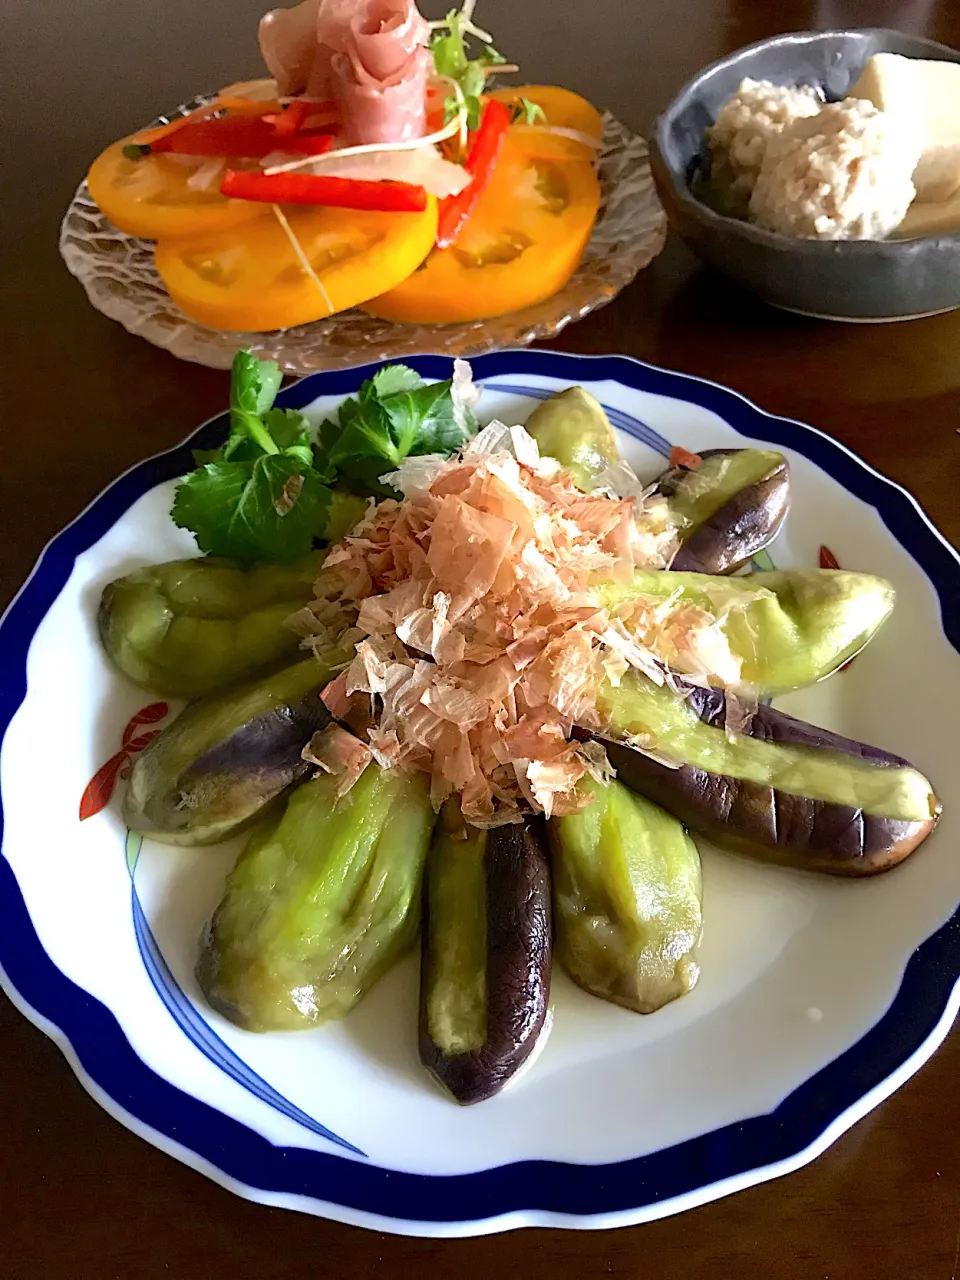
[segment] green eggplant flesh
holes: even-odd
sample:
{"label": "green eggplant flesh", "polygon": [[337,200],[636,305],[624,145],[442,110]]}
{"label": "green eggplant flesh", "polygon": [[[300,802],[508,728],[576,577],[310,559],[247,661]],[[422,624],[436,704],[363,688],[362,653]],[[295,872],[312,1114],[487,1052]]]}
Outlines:
{"label": "green eggplant flesh", "polygon": [[226,883],[225,892],[202,941],[196,974],[210,1004],[238,1025],[252,1031],[308,1029],[347,1013],[414,941],[419,924],[422,875],[435,818],[430,804],[428,776],[370,764],[346,795],[337,799],[335,778],[323,774],[295,789],[277,823],[253,835]]}
{"label": "green eggplant flesh", "polygon": [[556,948],[563,966],[577,984],[592,994],[640,1013],[650,1013],[692,989],[700,973],[692,954],[700,938],[702,886],[699,853],[680,823],[667,812],[615,781],[605,784],[589,783],[595,800],[579,813],[552,819],[548,825],[552,854]]}
{"label": "green eggplant flesh", "polygon": [[789,505],[789,468],[783,455],[774,451],[750,449],[715,449],[702,451],[700,465],[695,471],[678,465],[660,477],[657,492],[666,500],[668,524],[676,529],[680,543],[671,565],[672,570],[724,575],[735,571],[768,545],[780,529]]}
{"label": "green eggplant flesh", "polygon": [[[617,688],[605,686],[597,700],[597,710],[614,737],[635,738],[658,757],[738,780],[772,786],[796,796],[847,806],[887,818],[908,821],[929,819],[931,788],[926,778],[910,766],[875,763],[872,759],[843,754],[824,746],[739,733],[727,734],[723,726],[706,722],[697,715],[695,696],[680,698],[666,686],[658,686],[642,673],[630,671]],[[758,708],[758,713],[789,719],[782,714]]]}
{"label": "green eggplant flesh", "polygon": [[769,706],[732,704],[730,692],[678,683],[678,692],[654,684],[647,676],[631,671],[616,689],[605,690],[597,709],[606,719],[607,753],[620,781],[668,810],[686,826],[723,847],[769,862],[838,875],[862,876],[887,871],[912,853],[932,833],[942,809],[929,781],[906,760],[888,752],[798,720]]}
{"label": "green eggplant flesh", "polygon": [[527,431],[536,441],[541,454],[555,458],[571,475],[578,486],[586,491],[591,490],[608,466],[618,461],[620,456],[615,434],[601,405],[590,393],[580,386],[572,386],[542,402],[532,411],[525,425]]}
{"label": "green eggplant flesh", "polygon": [[552,948],[552,915],[547,838],[542,818],[486,830],[467,828],[466,837],[439,824],[428,858],[421,962],[420,1057],[425,1066],[462,1106],[480,1102],[499,1092],[530,1058],[546,1028]]}
{"label": "green eggplant flesh", "polygon": [[321,538],[328,543],[335,543],[341,541],[364,517],[370,501],[366,498],[338,488],[331,491],[331,498],[325,514]]}
{"label": "green eggplant flesh", "polygon": [[214,843],[232,836],[263,813],[263,808],[312,771],[300,753],[313,735],[331,722],[320,696],[338,664],[349,656],[335,649],[319,660],[312,657],[267,678],[191,704],[135,758],[122,813],[127,827],[162,842],[189,845]]}
{"label": "green eggplant flesh", "polygon": [[487,1038],[487,936],[485,856],[488,832],[468,827],[465,839],[455,839],[439,825],[436,829],[428,858],[425,887],[428,903],[427,914],[430,942],[428,959],[429,981],[424,981],[425,1021],[430,1041],[448,1058],[482,1050]]}
{"label": "green eggplant flesh", "polygon": [[295,563],[246,566],[218,557],[178,560],[145,567],[112,582],[103,591],[97,620],[103,646],[116,667],[136,684],[162,695],[189,699],[206,696],[259,674],[295,658],[300,638],[284,626],[285,618],[310,600],[324,552],[316,552]]}
{"label": "green eggplant flesh", "polygon": [[[694,604],[721,618],[719,625],[741,667],[738,684],[752,688],[759,696],[770,696],[815,683],[839,668],[867,644],[892,611],[895,595],[893,587],[883,578],[855,572],[813,569],[760,572],[740,577],[721,577],[670,571],[638,570],[628,583],[599,583],[592,591],[599,604],[612,608],[643,596],[657,602],[678,593],[677,602]],[[684,654],[664,654],[666,662],[683,672]]]}

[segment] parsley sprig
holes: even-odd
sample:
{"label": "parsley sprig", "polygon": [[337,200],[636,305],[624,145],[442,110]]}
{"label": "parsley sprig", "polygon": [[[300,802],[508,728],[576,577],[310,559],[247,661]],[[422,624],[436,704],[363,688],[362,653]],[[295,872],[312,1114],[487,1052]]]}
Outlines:
{"label": "parsley sprig", "polygon": [[300,413],[272,408],[283,375],[275,361],[258,361],[249,351],[238,351],[233,363],[230,396],[230,432],[222,448],[195,457],[200,465],[177,486],[171,513],[174,523],[193,532],[201,551],[242,560],[286,561],[308,553],[322,526],[324,514],[330,502],[329,473],[316,467],[309,421]]}
{"label": "parsley sprig", "polygon": [[392,491],[381,483],[380,477],[398,467],[405,457],[433,453],[448,455],[460,448],[475,433],[476,423],[471,407],[453,395],[453,379],[426,385],[415,371],[404,365],[389,365],[361,385],[357,396],[349,398],[340,405],[337,417],[320,425],[318,449],[348,489],[363,493],[389,497]]}
{"label": "parsley sprig", "polygon": [[454,391],[454,379],[426,385],[415,371],[403,365],[387,365],[341,405],[336,417],[323,423],[317,433],[303,413],[273,407],[283,377],[276,362],[258,360],[248,351],[239,351],[233,362],[230,395],[230,427],[227,440],[219,449],[194,455],[198,466],[176,488],[171,515],[176,524],[193,532],[201,552],[247,561],[289,561],[306,555],[319,537],[328,537],[331,508],[343,490],[362,495],[386,496],[392,492],[379,481],[408,455],[455,452],[477,429],[471,406],[475,390],[466,376],[466,391]]}

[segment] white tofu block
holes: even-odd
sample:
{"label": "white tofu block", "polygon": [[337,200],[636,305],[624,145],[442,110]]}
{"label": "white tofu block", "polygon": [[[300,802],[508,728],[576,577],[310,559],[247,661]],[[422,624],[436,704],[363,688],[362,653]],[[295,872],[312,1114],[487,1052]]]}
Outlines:
{"label": "white tofu block", "polygon": [[890,239],[910,238],[960,232],[960,189],[946,200],[926,201],[913,200],[903,220],[891,234]]}
{"label": "white tofu block", "polygon": [[912,179],[917,191],[916,201],[943,202],[960,187],[960,63],[909,58],[894,54],[883,53],[874,55],[868,60],[863,72],[848,96],[867,99],[879,109],[910,119],[924,134],[923,152]]}

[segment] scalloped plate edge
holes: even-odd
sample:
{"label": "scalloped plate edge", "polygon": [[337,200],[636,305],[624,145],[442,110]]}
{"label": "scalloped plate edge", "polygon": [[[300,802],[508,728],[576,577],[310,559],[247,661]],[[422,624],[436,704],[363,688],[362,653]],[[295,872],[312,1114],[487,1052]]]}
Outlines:
{"label": "scalloped plate edge", "polygon": [[[111,1012],[63,976],[40,946],[8,862],[0,859],[0,903],[13,908],[0,942],[16,963],[0,963],[0,984],[18,1009],[57,1044],[85,1088],[114,1118],[167,1153],[247,1199],[384,1231],[417,1236],[473,1236],[533,1225],[589,1229],[636,1224],[677,1213],[793,1171],[812,1161],[858,1120],[886,1099],[927,1061],[946,1036],[960,1008],[960,912],[923,943],[908,960],[898,992],[886,1013],[861,1039],[787,1097],[769,1116],[759,1116],[646,1157],[598,1167],[542,1162],[507,1166],[479,1174],[483,1181],[509,1179],[511,1170],[537,1176],[552,1170],[558,1183],[602,1173],[627,1195],[642,1195],[640,1167],[675,1160],[695,1184],[659,1198],[655,1189],[642,1204],[593,1210],[527,1207],[431,1220],[359,1207],[285,1189],[254,1185],[121,1104],[101,1079],[115,1073],[131,1096],[137,1091],[142,1110],[151,1092],[163,1115],[176,1129],[190,1119],[215,1128],[222,1161],[228,1163],[222,1142],[241,1137],[280,1157],[285,1152],[160,1078],[136,1056]],[[960,650],[960,557],[909,493],[824,432],[797,421],[766,413],[740,394],[708,380],[668,371],[624,356],[572,356],[561,353],[513,350],[482,357],[477,377],[496,375],[490,365],[505,365],[503,371],[558,374],[585,361],[610,367],[598,376],[626,375],[626,385],[713,408],[735,432],[754,421],[762,438],[775,423],[784,438],[850,492],[858,492],[824,462],[832,453],[844,472],[870,477],[876,500],[856,494],[875,507],[889,531],[931,580],[940,600],[943,629],[953,647]],[[876,1083],[829,1118],[811,1140],[786,1155],[701,1181],[689,1157],[693,1146],[774,1120],[774,1127],[785,1130],[786,1112],[801,1110],[800,1095],[838,1082],[853,1056],[876,1067]],[[125,501],[128,482],[137,476],[134,498],[156,483],[156,469],[185,449],[187,441],[126,470],[46,545],[29,577],[0,620],[0,654],[8,646],[22,610],[29,615],[13,641],[25,660],[30,637],[69,574],[74,558],[101,535],[91,515]],[[359,381],[363,368],[312,375],[284,391],[285,402],[307,404],[306,384],[321,376],[326,384]],[[22,660],[13,679],[6,677],[1,717],[4,733],[21,700],[26,678]],[[46,969],[47,999],[30,1000],[23,991],[36,985],[16,971],[33,958]],[[368,1168],[368,1173],[385,1175],[393,1184],[474,1183],[478,1174],[434,1179]],[[946,556],[932,573],[926,555],[916,547],[916,534],[932,536]],[[49,601],[27,609],[47,568],[57,583]],[[320,1165],[332,1170],[348,1162],[341,1157],[310,1153]],[[446,359],[428,355],[416,361],[429,377]],[[705,388],[712,394],[676,394],[678,388]],[[192,440],[222,415],[216,415],[186,438]],[[901,1060],[882,1064],[874,1050],[882,1047],[886,1056]],[[794,1121],[821,1126],[815,1116]],[[118,1070],[118,1056],[126,1059],[126,1070]],[[569,1189],[560,1191],[559,1200],[570,1200]],[[903,513],[891,508],[907,500]],[[178,1105],[176,1117],[164,1104]],[[95,1021],[101,1034],[89,1035]]]}

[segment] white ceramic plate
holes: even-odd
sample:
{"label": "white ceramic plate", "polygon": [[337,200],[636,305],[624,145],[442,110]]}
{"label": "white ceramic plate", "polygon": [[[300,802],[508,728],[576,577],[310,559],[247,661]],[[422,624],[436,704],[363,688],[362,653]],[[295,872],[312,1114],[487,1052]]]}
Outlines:
{"label": "white ceramic plate", "polygon": [[[112,671],[99,647],[94,619],[102,586],[140,564],[193,553],[192,541],[166,518],[174,479],[191,465],[188,445],[143,463],[121,478],[51,544],[0,626],[3,836],[0,882],[0,977],[18,1007],[58,1042],[84,1083],[113,1115],[158,1146],[249,1198],[381,1229],[424,1235],[470,1235],[524,1225],[613,1226],[664,1216],[792,1169],[808,1161],[918,1068],[945,1035],[957,1008],[960,932],[952,918],[960,900],[960,777],[956,768],[955,725],[960,702],[960,560],[910,498],[830,439],[807,427],[767,416],[730,391],[622,358],[580,358],[541,352],[505,352],[475,361],[484,415],[522,421],[538,398],[575,381],[587,385],[609,410],[626,456],[643,476],[658,473],[673,442],[691,448],[770,442],[788,454],[793,472],[793,510],[771,553],[778,566],[815,566],[822,544],[846,567],[884,574],[899,591],[896,615],[852,667],[816,688],[780,700],[784,709],[906,756],[933,779],[945,807],[940,827],[918,853],[885,877],[854,883],[753,864],[703,846],[705,927],[699,984],[692,994],[645,1018],[595,1000],[555,973],[553,1031],[535,1065],[502,1096],[463,1110],[435,1088],[418,1064],[416,1046],[417,963],[414,957],[399,965],[345,1021],[309,1033],[256,1036],[234,1028],[204,1004],[193,976],[197,936],[219,895],[238,846],[179,850],[129,836],[113,801],[81,823],[77,810],[88,782],[108,760],[115,775],[145,735],[173,715]],[[370,367],[312,376],[282,393],[282,403],[321,411],[358,386]],[[447,376],[449,361],[425,356],[413,362],[428,377]],[[203,427],[190,445],[217,443],[226,426],[220,418]]]}

